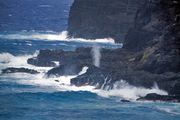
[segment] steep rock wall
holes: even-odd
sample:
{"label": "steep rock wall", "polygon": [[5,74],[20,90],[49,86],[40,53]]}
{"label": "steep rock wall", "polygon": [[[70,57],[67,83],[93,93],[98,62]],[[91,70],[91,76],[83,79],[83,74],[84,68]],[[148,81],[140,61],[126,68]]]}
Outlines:
{"label": "steep rock wall", "polygon": [[133,26],[136,14],[140,6],[144,5],[146,0],[75,0],[71,8],[69,16],[68,27],[69,36],[85,38],[89,39],[100,38],[105,38],[110,37],[114,38],[116,42],[121,42],[123,41],[128,30]]}
{"label": "steep rock wall", "polygon": [[148,2],[138,10],[135,20],[134,27],[130,29],[128,33],[124,42],[124,48],[127,50],[136,51],[136,52],[140,51],[142,54],[140,61],[139,60],[141,67],[139,68],[153,73],[175,72],[179,72],[180,70],[180,6],[180,1],[176,0],[152,0]]}

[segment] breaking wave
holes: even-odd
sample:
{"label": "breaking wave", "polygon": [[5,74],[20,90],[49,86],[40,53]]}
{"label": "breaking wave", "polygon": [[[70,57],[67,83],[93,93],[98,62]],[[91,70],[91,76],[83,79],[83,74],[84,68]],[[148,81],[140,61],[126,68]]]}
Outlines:
{"label": "breaking wave", "polygon": [[122,81],[119,81],[115,83],[113,89],[114,87],[114,89],[106,91],[104,90],[102,90],[99,92],[97,94],[104,97],[111,97],[116,96],[126,99],[131,100],[135,100],[140,97],[143,97],[150,93],[156,93],[162,95],[167,95],[168,93],[166,91],[160,90],[156,84],[151,88],[150,89],[142,87],[136,87],[128,84],[125,80],[120,80]]}
{"label": "breaking wave", "polygon": [[89,42],[104,43],[115,44],[114,39],[110,38],[98,39],[90,39],[74,38],[68,38],[68,32],[66,31],[64,31],[59,34],[55,33],[46,33],[30,32],[23,32],[8,34],[0,34],[0,39],[15,40],[37,40],[52,41],[66,41],[73,42],[71,41],[80,42]]}
{"label": "breaking wave", "polygon": [[18,68],[23,67],[31,69],[34,69],[44,73],[45,72],[53,67],[38,67],[31,65],[27,63],[28,58],[30,58],[34,57],[38,55],[39,51],[37,51],[33,54],[29,55],[21,55],[15,56],[9,53],[1,53],[0,56],[0,70],[1,70],[8,67],[14,67]]}
{"label": "breaking wave", "polygon": [[[51,78],[47,78],[46,74],[45,74],[49,69],[50,71],[51,67],[38,67],[31,65],[27,64],[27,59],[37,55],[38,53],[37,51],[35,54],[29,55],[15,56],[9,53],[1,53],[0,56],[0,68],[2,69],[8,67],[23,67],[40,71],[40,74],[34,75],[27,74],[23,73],[19,73],[9,74],[3,75],[7,77],[17,78],[16,82],[19,84],[28,85],[38,86],[38,90],[33,88],[32,92],[39,92],[39,89],[41,92],[60,91],[88,91],[96,94],[103,97],[117,97],[121,99],[135,100],[140,97],[142,97],[149,93],[157,93],[163,95],[167,95],[167,92],[164,91],[159,89],[156,85],[152,88],[151,89],[147,89],[142,87],[137,87],[130,85],[126,82],[123,80],[120,81],[115,83],[113,88],[115,89],[109,90],[96,89],[95,86],[83,86],[79,87],[75,86],[72,86],[70,82],[71,79],[76,77],[78,75],[70,76],[64,76]],[[85,74],[88,68],[89,67],[84,67],[80,73],[77,75]]]}
{"label": "breaking wave", "polygon": [[157,106],[156,109],[163,112],[176,115],[180,115],[180,110],[179,112],[180,106],[179,105],[174,103],[174,104],[169,105],[171,106]]}

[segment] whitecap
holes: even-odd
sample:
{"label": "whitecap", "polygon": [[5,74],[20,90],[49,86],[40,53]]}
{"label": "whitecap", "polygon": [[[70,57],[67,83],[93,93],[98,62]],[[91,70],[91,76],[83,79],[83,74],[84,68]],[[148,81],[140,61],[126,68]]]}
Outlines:
{"label": "whitecap", "polygon": [[97,43],[107,43],[113,45],[121,45],[122,47],[122,44],[115,44],[115,43],[114,39],[110,38],[96,39],[90,39],[76,38],[72,38],[74,37],[70,38],[68,37],[68,33],[67,31],[63,31],[59,34],[55,33],[40,33],[33,31],[35,32],[23,32],[7,34],[0,34],[0,39],[15,40],[35,40],[52,41],[61,41],[72,42],[72,41],[76,42],[80,42]]}
{"label": "whitecap", "polygon": [[88,91],[96,94],[103,97],[117,97],[121,99],[135,100],[140,97],[142,97],[148,94],[149,93],[156,93],[162,95],[167,95],[167,92],[159,89],[157,85],[149,89],[142,87],[137,87],[130,85],[126,82],[123,80],[120,81],[115,83],[113,89],[111,90],[96,89],[96,86],[91,86],[87,85],[79,87],[71,85],[71,79],[83,74],[88,70],[88,67],[85,66],[79,74],[72,76],[63,76],[52,78],[50,78],[46,77],[45,73],[53,67],[38,67],[31,65],[27,64],[27,59],[37,55],[39,53],[35,52],[37,53],[30,55],[25,55],[15,56],[9,53],[1,53],[0,56],[0,68],[2,69],[8,67],[23,67],[40,71],[42,73],[35,75],[25,75],[20,73],[16,74],[9,74],[9,76],[11,75],[15,78],[24,78],[22,79],[17,79],[16,83],[23,84],[38,86],[38,88],[42,88],[47,87],[55,90],[56,91]]}
{"label": "whitecap", "polygon": [[33,54],[29,55],[21,55],[15,56],[9,53],[1,53],[0,56],[0,68],[1,70],[5,68],[10,67],[20,68],[22,67],[36,70],[43,73],[47,72],[49,69],[52,69],[52,67],[39,67],[28,64],[27,61],[28,59],[34,57],[38,55],[39,51],[37,51]]}
{"label": "whitecap", "polygon": [[110,90],[101,90],[97,92],[97,94],[103,97],[119,97],[125,99],[131,100],[135,100],[140,97],[143,97],[150,93],[156,93],[162,95],[167,95],[167,92],[163,90],[161,90],[156,86],[153,87],[149,89],[148,88],[140,87],[136,87],[132,85],[129,85],[126,81],[122,80],[118,82],[117,81],[114,85],[114,88]]}
{"label": "whitecap", "polygon": [[175,106],[170,105],[172,106],[159,106],[155,108],[159,110],[163,112],[164,112],[175,115],[180,115],[180,110],[179,112],[180,107],[179,104]]}

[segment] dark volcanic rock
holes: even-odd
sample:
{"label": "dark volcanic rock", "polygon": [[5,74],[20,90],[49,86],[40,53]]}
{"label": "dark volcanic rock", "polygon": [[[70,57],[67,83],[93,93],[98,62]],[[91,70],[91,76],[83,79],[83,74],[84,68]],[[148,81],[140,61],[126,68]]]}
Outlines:
{"label": "dark volcanic rock", "polygon": [[176,96],[164,95],[159,95],[155,93],[152,93],[148,94],[144,97],[139,98],[136,100],[143,101],[141,100],[155,101],[161,101],[174,102],[180,102],[180,96]]}
{"label": "dark volcanic rock", "polygon": [[145,3],[146,0],[75,0],[70,10],[68,25],[68,31],[70,36],[77,37],[85,38],[89,39],[104,38],[113,37],[116,41],[117,42],[121,42],[123,41],[128,30],[128,29],[132,27],[135,19],[134,19],[139,8],[141,6]]}
{"label": "dark volcanic rock", "polygon": [[[159,88],[167,91],[172,94],[178,94],[178,91],[174,91],[177,89],[176,84],[179,81],[180,75],[179,73],[169,72],[159,74],[155,73],[152,73],[139,68],[140,65],[139,60],[141,60],[141,53],[138,58],[137,56],[138,55],[133,52],[124,50],[125,49],[118,49],[110,50],[102,49],[101,52],[101,64],[100,68],[98,68],[92,65],[91,50],[91,48],[79,48],[74,51],[65,51],[59,50],[60,52],[64,54],[59,54],[60,61],[61,65],[52,69],[48,71],[47,76],[52,76],[73,75],[77,74],[76,75],[81,71],[83,66],[88,66],[89,68],[85,74],[80,75],[77,77],[71,80],[71,84],[78,86],[89,85],[93,85],[97,87],[97,88],[108,89],[112,89],[114,84],[122,79],[126,81],[131,85],[133,85],[139,87],[152,88],[156,82],[159,87]],[[58,50],[48,50],[49,54],[54,54],[58,53]],[[40,56],[44,56],[42,55],[37,55]],[[41,59],[38,60],[41,61]]]}
{"label": "dark volcanic rock", "polygon": [[176,0],[159,0],[157,1],[153,0],[148,2],[138,10],[135,20],[134,25],[134,27],[130,29],[126,36],[126,38],[124,42],[124,48],[127,50],[137,51],[141,51],[142,55],[142,56],[139,62],[139,68],[152,73],[177,72],[176,73],[180,71],[180,40],[179,42],[180,36],[180,21],[176,19],[179,14],[180,14],[178,5],[180,5],[180,2]]}
{"label": "dark volcanic rock", "polygon": [[[68,29],[70,37],[99,38],[110,37],[115,38],[116,42],[124,41],[123,49],[108,50],[104,49],[101,50],[101,54],[100,69],[92,65],[91,48],[79,48],[74,51],[52,50],[41,50],[39,55],[35,58],[29,59],[28,63],[41,66],[54,66],[53,61],[59,61],[61,65],[49,71],[47,75],[62,75],[77,74],[83,66],[88,66],[89,68],[86,73],[79,76],[71,80],[71,84],[79,86],[88,85],[93,85],[98,88],[107,89],[112,89],[114,84],[122,80],[123,79],[131,85],[148,88],[152,88],[156,82],[160,89],[166,90],[169,94],[169,96],[151,95],[147,96],[147,99],[174,101],[176,97],[178,97],[180,93],[179,85],[180,81],[180,16],[180,7],[179,9],[180,2],[177,0],[75,0],[71,8]],[[72,71],[67,68],[73,67]]]}
{"label": "dark volcanic rock", "polygon": [[78,86],[91,85],[96,86],[96,88],[107,89],[112,89],[114,88],[114,84],[123,80],[127,82],[131,85],[138,87],[152,88],[155,84],[157,84],[159,88],[165,90],[169,93],[171,93],[174,95],[178,95],[180,92],[176,83],[178,80],[179,82],[180,74],[173,73],[155,74],[145,71],[135,71],[131,69],[123,68],[125,66],[121,65],[117,65],[117,63],[115,66],[120,68],[116,68],[109,66],[108,68],[104,68],[104,67],[99,68],[92,66],[90,66],[86,73],[76,77],[76,78],[71,79],[71,84]]}
{"label": "dark volcanic rock", "polygon": [[122,98],[121,102],[128,103],[131,101],[123,99]]}
{"label": "dark volcanic rock", "polygon": [[170,92],[171,95],[175,95],[180,96],[180,78],[179,80],[175,82],[173,87]]}
{"label": "dark volcanic rock", "polygon": [[43,67],[54,67],[57,65],[55,63],[46,59],[40,58],[42,59],[34,58],[29,58],[27,61],[27,63],[33,65]]}
{"label": "dark volcanic rock", "polygon": [[71,84],[78,86],[91,85],[96,86],[98,88],[102,87],[103,83],[104,83],[106,78],[99,68],[98,68],[94,66],[89,66],[89,67],[86,73],[82,75],[77,76],[79,77],[74,78],[71,80]]}
{"label": "dark volcanic rock", "polygon": [[11,68],[7,68],[2,70],[2,74],[16,73],[25,73],[34,74],[38,74],[39,72],[38,71],[26,68],[17,68],[9,67]]}
{"label": "dark volcanic rock", "polygon": [[70,36],[80,37],[87,38],[96,38],[113,37],[118,42],[123,40],[124,45],[123,49],[134,51],[140,51],[142,55],[140,57],[138,65],[140,69],[153,73],[176,72],[176,73],[180,71],[180,41],[179,43],[180,35],[180,7],[179,9],[180,3],[178,0],[127,0],[129,1],[121,0],[85,0],[75,0],[71,8],[69,19],[68,31]]}
{"label": "dark volcanic rock", "polygon": [[27,62],[29,63],[27,64],[31,64],[36,66],[47,67],[54,67],[57,65],[53,62],[56,61],[60,61],[61,57],[62,55],[63,57],[64,51],[60,50],[40,50],[40,51],[37,57],[31,58],[29,58]]}
{"label": "dark volcanic rock", "polygon": [[52,69],[47,72],[47,76],[56,76],[71,75],[76,75],[81,71],[83,66],[81,66],[74,64],[75,65],[72,64],[70,65],[61,65],[58,67],[56,67]]}
{"label": "dark volcanic rock", "polygon": [[27,64],[31,64],[36,66],[49,67],[57,67],[55,63],[55,61],[60,62],[61,65],[68,64],[72,64],[70,65],[75,64],[73,65],[77,64],[82,61],[85,63],[92,63],[91,60],[91,55],[90,53],[91,49],[87,48],[77,48],[76,51],[64,51],[60,49],[61,50],[40,50],[40,51],[37,57],[29,58],[27,62],[29,63]]}

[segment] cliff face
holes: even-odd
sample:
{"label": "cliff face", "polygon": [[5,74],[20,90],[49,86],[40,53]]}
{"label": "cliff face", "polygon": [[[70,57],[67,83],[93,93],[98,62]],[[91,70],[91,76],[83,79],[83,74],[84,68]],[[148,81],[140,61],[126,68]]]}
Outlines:
{"label": "cliff face", "polygon": [[180,44],[179,40],[180,38],[179,31],[180,17],[179,8],[180,4],[178,0],[75,0],[71,8],[70,14],[69,21],[68,31],[70,36],[87,38],[99,38],[110,37],[114,38],[118,42],[124,42],[124,48],[128,51],[134,51],[137,55],[137,59],[139,59],[139,69],[146,70],[153,73],[176,72],[180,72]]}
{"label": "cliff face", "polygon": [[133,26],[136,14],[140,6],[141,6],[148,0],[75,0],[71,8],[69,18],[68,27],[68,31],[70,36],[85,38],[89,39],[100,38],[105,38],[110,37],[114,38],[117,42],[121,42],[123,41],[128,30]]}
{"label": "cliff face", "polygon": [[180,10],[179,5],[180,7],[180,2],[176,0],[151,0],[146,4],[139,9],[136,15],[134,26],[129,30],[125,40],[124,43],[124,48],[128,50],[135,51],[140,51],[142,55],[140,60],[139,62],[141,66],[140,69],[146,70],[153,73],[175,72],[179,72],[180,70],[180,15]]}
{"label": "cliff face", "polygon": [[[121,49],[101,49],[101,61],[100,68],[96,67],[92,64],[91,48],[79,48],[74,51],[52,50],[41,50],[37,57],[29,59],[27,63],[39,66],[56,66],[53,61],[59,61],[61,65],[48,71],[47,75],[50,76],[73,75],[79,73],[84,65],[89,67],[86,73],[79,75],[75,78],[71,79],[71,84],[77,86],[92,85],[102,89],[111,89],[116,88],[115,83],[120,82],[124,80],[132,85],[139,87],[152,88],[156,82],[160,89],[166,90],[171,96],[160,96],[155,94],[151,94],[141,99],[156,99],[173,100],[178,99],[180,102],[180,28],[180,4],[179,0],[149,0],[145,1],[137,0],[110,0],[75,0],[71,10],[69,21],[69,34],[77,37],[92,38],[107,37],[120,38],[121,35],[124,37],[124,47]],[[125,10],[125,5],[127,8],[127,5],[132,5],[131,8]],[[122,39],[116,39],[117,43]],[[127,11],[132,11],[128,13]]]}
{"label": "cliff face", "polygon": [[[116,50],[114,55],[105,59],[103,59],[101,69],[103,75],[109,75],[108,78],[109,78],[108,82],[112,83],[121,79],[125,79],[129,83],[138,86],[152,87],[153,83],[157,82],[160,88],[164,89],[171,93],[180,95],[180,91],[178,87],[180,84],[180,15],[180,0],[75,0],[71,8],[69,22],[69,27],[68,29],[70,36],[80,37],[87,38],[95,38],[110,37],[114,38],[118,43],[123,41],[124,47],[120,50]],[[96,79],[96,74],[90,72],[83,76],[78,77],[71,81],[74,84],[81,85],[82,81],[89,84],[94,85],[100,82],[99,79]],[[101,80],[104,81],[104,78]],[[122,54],[122,50],[124,54]],[[123,56],[119,57],[116,56]]]}

